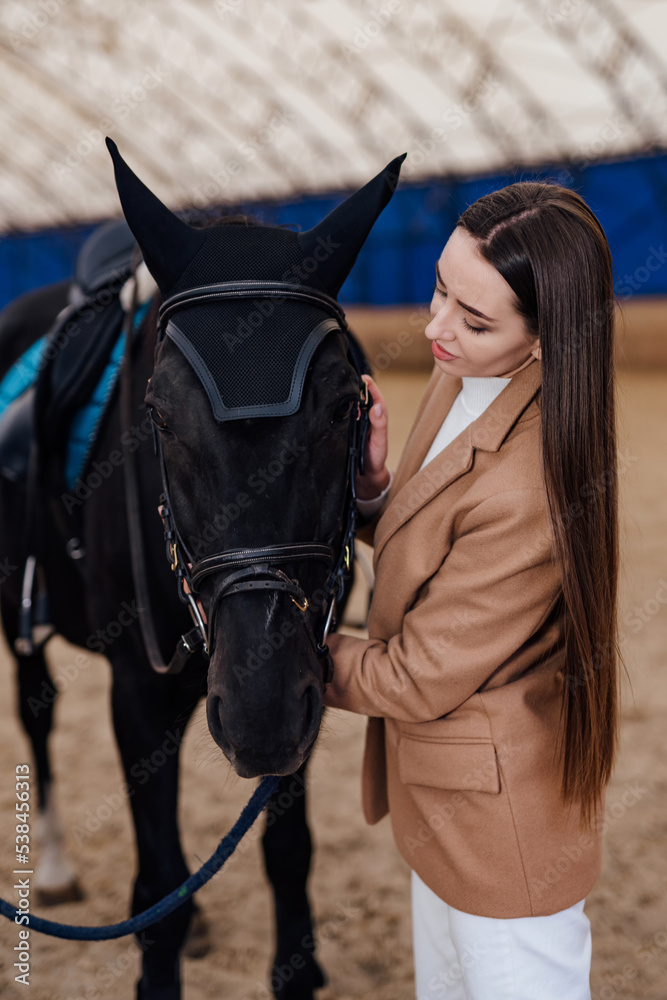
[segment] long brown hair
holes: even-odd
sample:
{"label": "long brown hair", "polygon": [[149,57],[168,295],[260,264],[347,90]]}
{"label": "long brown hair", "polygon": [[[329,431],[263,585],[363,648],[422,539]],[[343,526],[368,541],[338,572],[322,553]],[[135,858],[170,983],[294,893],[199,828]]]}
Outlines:
{"label": "long brown hair", "polygon": [[479,253],[497,269],[513,290],[530,339],[539,335],[542,361],[541,420],[543,472],[556,556],[561,570],[565,620],[565,656],[561,730],[556,750],[562,757],[562,798],[581,801],[580,827],[589,827],[600,807],[600,794],[611,777],[617,753],[619,711],[618,672],[622,659],[618,641],[617,588],[619,554],[614,355],[614,297],[611,253],[601,224],[582,198],[572,190],[551,183],[519,182],[482,197],[464,212],[457,223],[478,240]]}

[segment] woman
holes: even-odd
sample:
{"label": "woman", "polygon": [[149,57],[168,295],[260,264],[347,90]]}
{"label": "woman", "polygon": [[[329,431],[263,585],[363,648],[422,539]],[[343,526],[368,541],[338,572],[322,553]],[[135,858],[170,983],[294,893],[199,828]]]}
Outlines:
{"label": "woman", "polygon": [[617,747],[617,496],[614,400],[612,263],[606,239],[597,218],[577,194],[556,184],[517,183],[479,199],[463,213],[438,262],[428,336],[436,364],[394,479],[388,469],[386,403],[374,382],[366,474],[357,481],[362,514],[382,506],[360,535],[374,542],[376,579],[367,640],[336,634],[329,642],[335,670],[325,703],[369,716],[363,767],[363,808],[369,824],[390,813],[397,846],[412,869],[413,942],[418,1000],[460,1000],[583,1000],[590,997],[591,938],[584,903],[601,870],[601,815]]}

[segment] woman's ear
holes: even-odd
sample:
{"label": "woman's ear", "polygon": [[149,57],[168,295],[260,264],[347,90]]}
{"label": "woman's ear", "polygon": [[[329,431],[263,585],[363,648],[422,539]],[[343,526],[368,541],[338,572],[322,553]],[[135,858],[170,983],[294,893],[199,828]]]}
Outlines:
{"label": "woman's ear", "polygon": [[534,346],[531,351],[535,358],[541,361],[541,348],[539,339]]}

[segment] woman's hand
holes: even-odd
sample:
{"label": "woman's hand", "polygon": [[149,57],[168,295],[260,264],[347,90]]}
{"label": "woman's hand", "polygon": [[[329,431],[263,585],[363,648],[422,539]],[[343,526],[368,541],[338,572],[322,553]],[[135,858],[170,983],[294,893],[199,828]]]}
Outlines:
{"label": "woman's hand", "polygon": [[385,400],[371,375],[362,375],[362,379],[368,386],[372,401],[369,413],[370,426],[367,434],[365,452],[365,475],[357,475],[356,490],[358,498],[364,500],[374,499],[386,488],[390,480],[390,475],[386,465],[388,446],[388,417]]}

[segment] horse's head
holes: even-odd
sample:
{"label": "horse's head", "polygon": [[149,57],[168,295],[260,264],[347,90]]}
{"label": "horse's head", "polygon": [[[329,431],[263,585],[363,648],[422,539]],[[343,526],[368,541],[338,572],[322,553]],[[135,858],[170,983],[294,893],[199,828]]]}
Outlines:
{"label": "horse's head", "polygon": [[296,771],[311,750],[320,725],[328,656],[321,644],[334,585],[341,580],[354,466],[349,447],[362,412],[362,385],[336,296],[373,224],[394,193],[401,157],[312,229],[303,233],[262,226],[231,225],[195,230],[171,213],[131,171],[109,141],[123,210],[162,294],[161,334],[145,401],[157,426],[181,559],[192,565],[187,578],[205,615],[209,663],[207,714],[211,734],[241,776]]}

